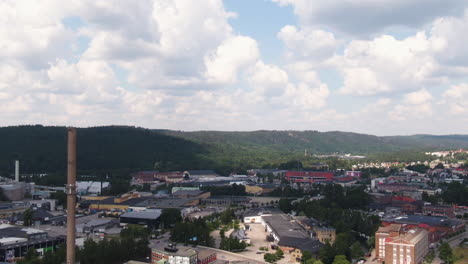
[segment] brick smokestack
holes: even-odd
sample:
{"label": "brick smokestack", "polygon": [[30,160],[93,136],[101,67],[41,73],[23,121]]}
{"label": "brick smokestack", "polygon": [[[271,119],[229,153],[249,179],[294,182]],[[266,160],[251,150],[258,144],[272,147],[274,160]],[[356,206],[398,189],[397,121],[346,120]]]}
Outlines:
{"label": "brick smokestack", "polygon": [[67,182],[66,188],[67,196],[67,239],[66,264],[75,264],[75,217],[76,195],[76,128],[68,128],[68,159]]}

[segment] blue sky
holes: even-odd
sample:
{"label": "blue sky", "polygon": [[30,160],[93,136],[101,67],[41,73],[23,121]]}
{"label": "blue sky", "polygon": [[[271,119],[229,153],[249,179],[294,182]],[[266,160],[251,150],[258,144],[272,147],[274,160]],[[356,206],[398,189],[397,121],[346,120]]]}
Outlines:
{"label": "blue sky", "polygon": [[455,0],[441,4],[439,0],[383,1],[295,0],[176,0],[108,1],[48,0],[43,2],[7,0],[0,8],[5,30],[0,32],[0,68],[3,74],[0,78],[0,126],[28,124],[94,126],[115,124],[183,130],[338,130],[380,135],[435,134],[467,134],[468,129],[468,52],[465,47],[468,40],[468,3],[462,0]]}

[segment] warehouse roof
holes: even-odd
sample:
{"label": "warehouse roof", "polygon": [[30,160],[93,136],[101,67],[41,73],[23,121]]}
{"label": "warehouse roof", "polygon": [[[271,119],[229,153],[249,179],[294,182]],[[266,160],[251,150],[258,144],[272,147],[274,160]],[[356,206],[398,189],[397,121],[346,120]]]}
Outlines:
{"label": "warehouse roof", "polygon": [[148,209],[148,210],[137,212],[128,212],[121,215],[120,217],[129,218],[146,219],[150,219],[155,220],[159,218],[161,214],[161,210],[157,209]]}

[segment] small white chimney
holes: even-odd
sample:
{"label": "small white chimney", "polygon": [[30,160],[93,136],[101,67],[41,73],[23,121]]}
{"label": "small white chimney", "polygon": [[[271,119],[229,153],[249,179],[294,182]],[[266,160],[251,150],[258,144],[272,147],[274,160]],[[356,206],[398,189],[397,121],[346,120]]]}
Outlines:
{"label": "small white chimney", "polygon": [[19,174],[19,160],[15,160],[15,181],[18,182],[20,181]]}

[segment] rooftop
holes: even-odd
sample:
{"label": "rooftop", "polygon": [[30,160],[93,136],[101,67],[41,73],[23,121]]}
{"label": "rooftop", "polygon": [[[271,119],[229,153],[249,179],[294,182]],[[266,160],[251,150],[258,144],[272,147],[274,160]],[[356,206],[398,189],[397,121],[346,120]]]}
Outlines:
{"label": "rooftop", "polygon": [[161,210],[157,209],[148,209],[148,210],[137,212],[128,212],[121,215],[120,217],[132,218],[143,219],[150,219],[155,220],[159,218],[161,214]]}
{"label": "rooftop", "polygon": [[302,226],[299,225],[293,218],[288,215],[284,214],[279,214],[275,215],[267,216],[262,217],[264,221],[268,224],[279,237],[281,242],[284,239],[292,239],[309,238],[309,236]]}
{"label": "rooftop", "polygon": [[[206,252],[210,250],[187,246],[179,245],[175,244],[157,243],[152,242],[150,246],[153,250],[163,251],[166,254],[172,256],[182,256],[187,257],[195,255],[193,254],[198,254],[198,258],[204,257],[202,258],[204,258],[210,255],[210,254]],[[172,248],[170,247],[173,246],[175,252],[165,250],[168,248]]]}
{"label": "rooftop", "polygon": [[442,217],[427,216],[417,215],[409,215],[407,216],[402,216],[394,218],[384,219],[382,220],[389,222],[393,222],[403,224],[416,224],[414,225],[421,224],[421,223],[426,224],[430,226],[439,226],[452,227],[457,226],[464,223],[463,222],[463,221],[455,219],[453,219]]}

